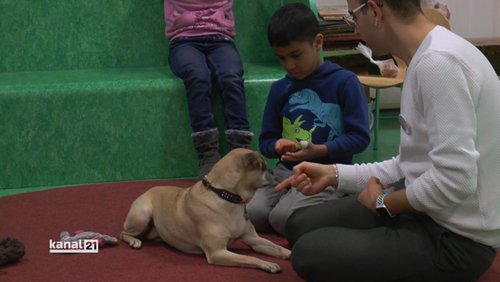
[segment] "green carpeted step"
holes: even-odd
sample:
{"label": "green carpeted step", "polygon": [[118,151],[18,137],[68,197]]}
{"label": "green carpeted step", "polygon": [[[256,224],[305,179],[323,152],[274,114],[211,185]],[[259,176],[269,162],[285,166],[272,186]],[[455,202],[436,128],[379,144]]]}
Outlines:
{"label": "green carpeted step", "polygon": [[[197,164],[190,137],[191,133],[184,88],[181,80],[172,76],[168,67],[149,68],[9,73],[0,73],[0,121],[0,130],[2,134],[0,140],[0,188],[50,186],[141,179],[192,177],[196,175]],[[284,74],[278,65],[249,64],[246,68],[246,87],[250,124],[258,137],[262,113],[271,83]],[[220,98],[214,94],[217,121],[222,133],[224,129]]]}
{"label": "green carpeted step", "polygon": [[[145,179],[194,177],[197,173],[197,162],[190,138],[191,132],[184,87],[181,80],[174,76],[167,65],[168,43],[164,35],[163,0],[142,1],[138,0],[105,1],[97,0],[79,1],[75,0],[3,0],[0,5],[0,28],[2,33],[0,71],[0,189],[32,189],[76,184]],[[248,113],[252,130],[256,136],[252,147],[257,148],[257,137],[260,132],[262,113],[271,83],[285,74],[267,42],[267,24],[273,12],[281,5],[296,0],[275,1],[257,0],[253,1],[236,1],[234,7],[237,35],[236,42],[244,63]],[[218,129],[224,130],[220,97],[213,95]],[[227,148],[222,134],[222,151]]]}

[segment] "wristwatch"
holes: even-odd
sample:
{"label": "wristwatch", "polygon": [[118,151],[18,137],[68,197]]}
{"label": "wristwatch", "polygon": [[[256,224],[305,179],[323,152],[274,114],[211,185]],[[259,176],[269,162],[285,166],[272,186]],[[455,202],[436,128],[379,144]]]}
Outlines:
{"label": "wristwatch", "polygon": [[384,203],[384,199],[387,194],[383,193],[377,197],[376,204],[376,210],[379,215],[385,218],[391,218],[395,217],[395,216],[391,214],[387,207]]}

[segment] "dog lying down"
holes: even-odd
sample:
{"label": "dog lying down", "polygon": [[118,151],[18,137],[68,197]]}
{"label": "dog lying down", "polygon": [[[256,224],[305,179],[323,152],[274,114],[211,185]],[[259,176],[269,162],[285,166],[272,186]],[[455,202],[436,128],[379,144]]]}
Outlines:
{"label": "dog lying down", "polygon": [[123,230],[120,237],[132,247],[137,249],[141,247],[141,239],[156,240],[160,239],[181,251],[191,254],[205,254],[207,261],[211,264],[257,268],[273,273],[282,271],[278,264],[253,257],[234,253],[227,250],[227,245],[238,238],[257,252],[283,259],[289,259],[291,251],[259,236],[251,222],[245,218],[245,205],[251,198],[259,186],[265,181],[266,169],[265,161],[259,153],[246,149],[234,149],[219,161],[215,165],[206,177],[189,188],[166,186],[153,187],[137,198],[132,204],[125,221]]}

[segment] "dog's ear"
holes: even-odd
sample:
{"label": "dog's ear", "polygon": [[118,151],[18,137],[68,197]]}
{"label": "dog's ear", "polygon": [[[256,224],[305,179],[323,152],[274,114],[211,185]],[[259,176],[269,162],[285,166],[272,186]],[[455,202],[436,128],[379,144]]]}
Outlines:
{"label": "dog's ear", "polygon": [[263,157],[259,153],[255,152],[248,152],[250,153],[246,153],[243,157],[244,167],[248,170],[257,170],[264,171],[266,168],[266,163]]}

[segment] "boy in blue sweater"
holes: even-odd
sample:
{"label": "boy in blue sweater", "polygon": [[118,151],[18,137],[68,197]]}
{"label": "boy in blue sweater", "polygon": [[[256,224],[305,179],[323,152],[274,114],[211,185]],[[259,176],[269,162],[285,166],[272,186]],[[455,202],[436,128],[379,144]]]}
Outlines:
{"label": "boy in blue sweater", "polygon": [[275,192],[274,187],[292,174],[292,167],[302,161],[309,161],[326,164],[331,163],[351,164],[353,155],[366,149],[370,142],[368,118],[368,108],[363,89],[355,74],[329,61],[324,63],[321,55],[323,36],[319,31],[319,24],[314,14],[306,5],[299,3],[292,3],[282,7],[274,13],[268,28],[268,40],[276,55],[287,72],[286,76],[272,85],[264,112],[261,134],[259,138],[260,153],[269,158],[280,158],[277,166],[270,172],[272,181],[259,189],[247,206],[247,215],[259,232],[272,229],[283,235],[286,221],[291,213],[298,208],[317,204],[341,197],[332,187],[314,196],[306,196],[296,191],[293,187],[280,192]]}

